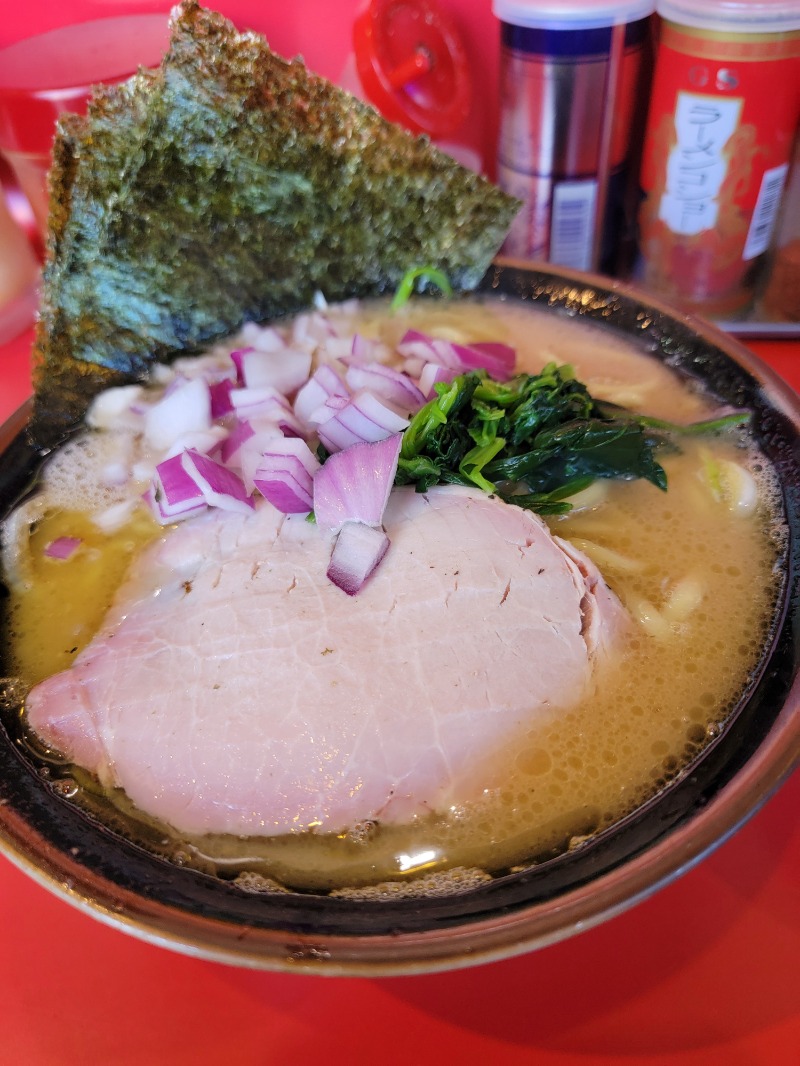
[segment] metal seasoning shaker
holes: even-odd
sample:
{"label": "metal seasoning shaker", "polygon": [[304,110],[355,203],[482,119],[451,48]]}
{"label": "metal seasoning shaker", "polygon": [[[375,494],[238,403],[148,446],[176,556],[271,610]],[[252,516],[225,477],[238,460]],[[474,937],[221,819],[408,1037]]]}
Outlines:
{"label": "metal seasoning shaker", "polygon": [[643,122],[649,81],[648,51],[655,0],[493,0],[493,11],[500,21],[500,120],[497,182],[524,203],[504,246],[503,253],[518,258],[543,260],[569,267],[624,274],[623,250],[625,244],[632,246],[636,212],[635,178],[639,160],[634,148],[636,124]]}
{"label": "metal seasoning shaker", "polygon": [[740,316],[749,309],[763,274],[788,174],[794,140],[800,118],[800,0],[659,0],[657,9],[662,21],[641,172],[643,199],[640,215],[642,284],[687,311],[721,318]]}

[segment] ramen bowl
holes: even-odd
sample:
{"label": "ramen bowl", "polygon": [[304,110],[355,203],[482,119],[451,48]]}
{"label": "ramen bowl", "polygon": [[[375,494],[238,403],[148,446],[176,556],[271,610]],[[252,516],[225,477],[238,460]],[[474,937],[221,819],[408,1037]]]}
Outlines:
{"label": "ramen bowl", "polygon": [[[722,404],[752,410],[754,440],[776,471],[785,523],[778,608],[758,662],[739,700],[714,737],[684,769],[635,811],[562,853],[446,892],[418,895],[386,893],[379,898],[294,891],[257,892],[151,853],[74,803],[21,744],[10,720],[0,730],[0,846],[7,856],[40,883],[97,918],[141,938],[185,953],[253,968],[371,976],[429,972],[475,964],[541,948],[612,918],[681,874],[719,845],[759,808],[789,774],[800,756],[800,683],[797,676],[800,629],[800,401],[794,392],[744,348],[711,326],[678,313],[627,286],[598,277],[506,262],[494,266],[482,281],[482,291],[543,309],[549,315],[586,320],[704,386]],[[1,430],[0,514],[5,515],[29,487],[43,458],[30,446],[25,431],[28,409],[23,407]]]}

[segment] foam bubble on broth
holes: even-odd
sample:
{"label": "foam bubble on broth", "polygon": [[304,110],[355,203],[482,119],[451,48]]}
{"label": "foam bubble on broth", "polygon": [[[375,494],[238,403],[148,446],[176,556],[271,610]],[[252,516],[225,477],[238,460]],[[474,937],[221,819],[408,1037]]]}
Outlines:
{"label": "foam bubble on broth", "polygon": [[[236,880],[248,891],[275,891],[275,885],[383,897],[401,891],[428,893],[459,890],[500,871],[556,854],[617,821],[675,778],[717,732],[757,664],[775,602],[780,537],[779,496],[774,476],[743,433],[729,440],[682,441],[682,454],[664,457],[671,488],[665,495],[646,482],[610,483],[601,503],[549,523],[557,535],[584,543],[613,589],[629,608],[646,601],[662,612],[677,581],[695,574],[706,590],[687,618],[669,624],[663,641],[640,627],[603,687],[582,705],[562,715],[524,728],[511,750],[501,753],[502,781],[472,806],[438,813],[406,827],[367,826],[334,836],[308,834],[272,839],[214,837],[186,840],[133,810],[123,795],[112,795],[114,827],[170,859]],[[592,393],[658,417],[686,423],[707,416],[713,405],[666,367],[598,327],[504,301],[476,300],[463,303],[455,314],[446,304],[413,303],[401,315],[386,319],[384,304],[331,310],[364,333],[393,343],[410,327],[460,340],[501,340],[517,348],[520,368],[534,373],[550,361],[571,363]],[[119,434],[91,435],[67,446],[48,464],[43,495],[30,505],[41,516],[75,509],[96,512],[125,497],[120,487],[98,485],[98,476],[120,448]],[[759,482],[759,514],[747,519],[725,511],[702,486],[703,448],[746,467]],[[107,798],[78,772],[79,800],[107,817]],[[607,565],[616,556],[631,567]]]}

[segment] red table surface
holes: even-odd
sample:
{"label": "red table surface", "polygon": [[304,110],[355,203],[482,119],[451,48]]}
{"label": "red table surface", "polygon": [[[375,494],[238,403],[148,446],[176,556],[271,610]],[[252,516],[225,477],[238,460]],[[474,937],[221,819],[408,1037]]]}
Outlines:
{"label": "red table surface", "polygon": [[[800,774],[794,776],[742,829],[690,872],[619,917],[565,942],[513,959],[452,973],[385,979],[341,978],[250,971],[180,955],[111,929],[46,891],[4,859],[0,859],[0,1066],[82,1064],[249,1064],[323,1062],[327,1064],[528,1063],[558,1066],[621,1063],[693,1066],[796,1066],[800,1051]],[[30,332],[0,350],[0,422],[30,393]],[[796,389],[800,389],[800,341],[759,342],[749,345]]]}

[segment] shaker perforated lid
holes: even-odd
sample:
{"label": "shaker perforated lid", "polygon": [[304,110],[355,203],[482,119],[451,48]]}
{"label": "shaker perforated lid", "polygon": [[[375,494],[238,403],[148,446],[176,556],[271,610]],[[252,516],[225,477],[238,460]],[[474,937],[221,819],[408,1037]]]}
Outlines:
{"label": "shaker perforated lid", "polygon": [[503,22],[518,26],[559,30],[593,29],[634,22],[653,14],[656,9],[656,0],[493,0],[493,14]]}
{"label": "shaker perforated lid", "polygon": [[800,0],[658,0],[657,10],[662,17],[676,23],[713,32],[738,33],[774,33],[800,30]]}
{"label": "shaker perforated lid", "polygon": [[353,33],[354,51],[359,79],[365,96],[385,117],[419,133],[426,133],[433,137],[447,136],[457,130],[466,119],[469,112],[472,94],[471,73],[463,41],[453,20],[431,0],[369,0],[356,17]]}

